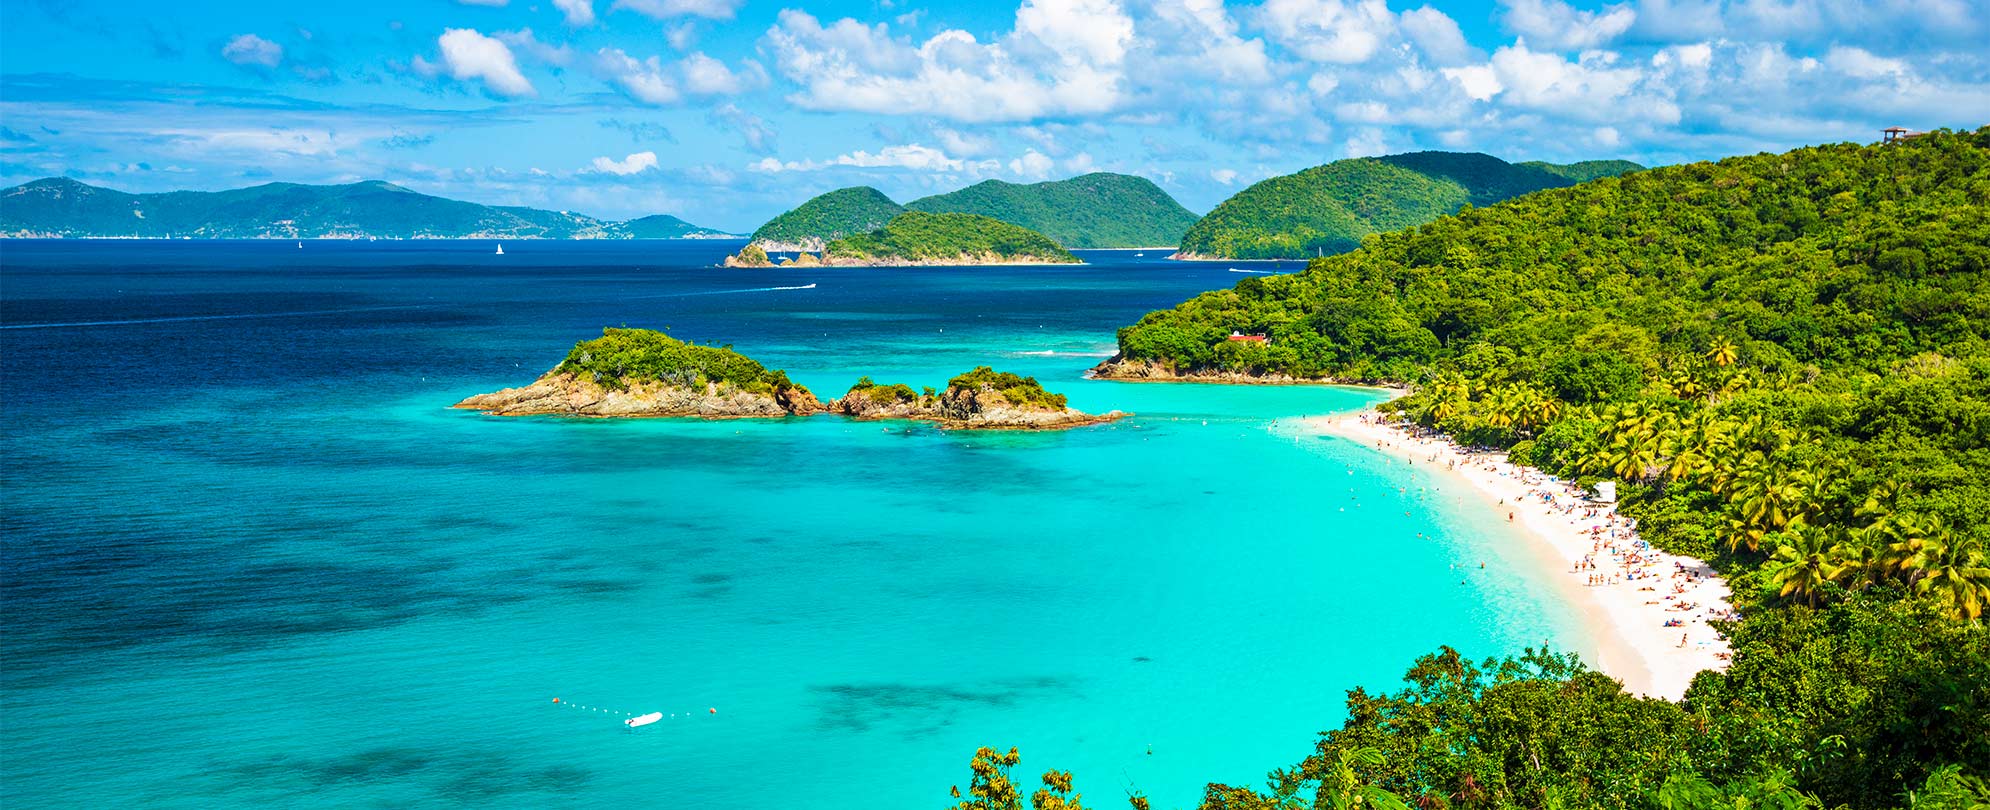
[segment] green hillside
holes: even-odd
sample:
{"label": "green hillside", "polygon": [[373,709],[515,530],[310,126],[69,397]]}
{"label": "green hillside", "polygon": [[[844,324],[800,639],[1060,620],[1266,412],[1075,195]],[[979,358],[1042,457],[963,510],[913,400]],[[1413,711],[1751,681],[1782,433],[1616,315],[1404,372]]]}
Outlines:
{"label": "green hillside", "polygon": [[616,227],[629,238],[638,239],[719,238],[728,238],[736,235],[699,227],[671,215],[657,214],[619,223]]}
{"label": "green hillside", "polygon": [[905,210],[878,190],[870,187],[852,187],[829,192],[815,197],[767,222],[752,234],[752,242],[785,246],[801,246],[805,249],[819,249],[822,244],[850,235],[868,233],[882,227]]}
{"label": "green hillside", "polygon": [[[1414,807],[1981,807],[1990,794],[1990,637],[1982,622],[1990,607],[1990,127],[1880,146],[1832,145],[1644,171],[1530,195],[1373,238],[1352,253],[1316,260],[1298,275],[1255,277],[1147,316],[1118,335],[1124,356],[1182,369],[1413,383],[1388,409],[1465,442],[1509,449],[1513,460],[1574,481],[1617,480],[1623,509],[1651,545],[1708,560],[1726,576],[1742,618],[1722,628],[1733,650],[1728,670],[1700,672],[1681,703],[1638,699],[1568,657],[1538,653],[1482,665],[1447,648],[1417,661],[1401,692],[1350,691],[1345,723],[1294,756],[1293,786],[1321,803],[1365,785],[1391,791]],[[1250,789],[1212,786],[1210,807],[1288,806]],[[1232,330],[1269,335],[1269,344],[1225,340]]]}
{"label": "green hillside", "polygon": [[1618,160],[1590,160],[1567,164],[1555,164],[1538,161],[1527,161],[1515,165],[1537,169],[1565,178],[1575,183],[1580,183],[1605,177],[1612,177],[1643,170],[1644,166],[1630,161]]}
{"label": "green hillside", "polygon": [[922,198],[905,205],[907,210],[980,214],[1037,231],[1069,249],[1175,246],[1197,217],[1152,182],[1142,177],[1100,172],[1062,180],[1023,185],[991,179],[954,192]]}
{"label": "green hillside", "polygon": [[964,257],[1003,261],[1077,262],[1076,258],[1047,237],[1034,231],[980,215],[949,213],[906,212],[894,218],[881,229],[832,241],[824,249],[825,258],[836,260],[918,263],[922,261],[953,263]]}
{"label": "green hillside", "polygon": [[0,191],[0,236],[264,238],[628,238],[631,234],[622,225],[577,214],[520,207],[495,207],[423,194],[385,182],[373,181],[341,185],[270,184],[216,192],[182,191],[148,194],[130,194],[62,178],[47,178]]}
{"label": "green hillside", "polygon": [[1459,210],[1465,205],[1484,206],[1538,190],[1567,186],[1579,181],[1570,176],[1606,171],[1610,165],[1634,170],[1636,163],[1605,161],[1550,168],[1552,164],[1513,164],[1479,153],[1421,152],[1381,157],[1342,160],[1293,174],[1264,180],[1227,199],[1189,229],[1180,242],[1183,254],[1240,259],[1296,258],[1344,252],[1357,247],[1364,236],[1418,225]]}

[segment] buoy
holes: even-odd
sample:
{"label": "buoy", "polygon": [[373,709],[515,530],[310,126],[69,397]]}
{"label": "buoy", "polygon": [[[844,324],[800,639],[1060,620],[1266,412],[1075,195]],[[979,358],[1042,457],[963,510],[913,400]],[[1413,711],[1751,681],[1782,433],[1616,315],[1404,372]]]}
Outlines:
{"label": "buoy", "polygon": [[552,702],[556,704],[560,703],[560,699],[556,697],[552,699]]}
{"label": "buoy", "polygon": [[709,713],[713,715],[717,715],[717,711],[715,707],[708,709]]}

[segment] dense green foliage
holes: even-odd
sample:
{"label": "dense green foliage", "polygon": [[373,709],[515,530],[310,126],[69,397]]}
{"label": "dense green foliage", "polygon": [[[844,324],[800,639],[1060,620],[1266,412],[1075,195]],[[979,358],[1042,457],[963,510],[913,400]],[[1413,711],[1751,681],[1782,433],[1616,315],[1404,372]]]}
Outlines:
{"label": "dense green foliage", "polygon": [[707,383],[770,394],[791,390],[806,390],[790,381],[784,371],[765,369],[761,364],[725,346],[707,346],[678,340],[660,331],[629,328],[606,328],[600,338],[578,342],[554,371],[587,377],[608,388],[621,389],[632,383],[658,382],[675,386],[704,387]]}
{"label": "dense green foliage", "polygon": [[1575,183],[1580,183],[1602,178],[1618,176],[1645,169],[1642,165],[1630,161],[1620,160],[1590,160],[1567,164],[1556,164],[1539,161],[1526,161],[1515,165],[1522,167],[1541,170],[1567,179]]}
{"label": "dense green foliage", "polygon": [[843,237],[871,232],[881,228],[906,210],[876,189],[869,187],[850,187],[819,195],[765,223],[751,235],[752,241],[814,247]]}
{"label": "dense green foliage", "polygon": [[[1727,575],[1745,619],[1729,627],[1732,668],[1699,676],[1682,704],[1628,699],[1569,661],[1539,654],[1474,670],[1449,652],[1419,662],[1404,693],[1379,698],[1352,692],[1349,719],[1298,772],[1316,781],[1335,754],[1354,746],[1382,749],[1387,764],[1363,769],[1382,786],[1433,805],[1484,807],[1981,807],[1990,766],[1990,647],[1981,617],[1990,597],[1990,127],[1971,133],[1938,133],[1893,146],[1835,145],[1652,170],[1523,197],[1369,240],[1354,253],[1314,261],[1302,274],[1250,279],[1147,317],[1119,335],[1124,355],[1187,369],[1413,382],[1414,392],[1389,406],[1406,417],[1568,478],[1620,480],[1623,509],[1655,546],[1708,559]],[[1226,342],[1231,330],[1270,334],[1269,345]]]}
{"label": "dense green foliage", "polygon": [[873,403],[880,405],[891,405],[901,403],[919,405],[931,400],[935,395],[929,387],[923,394],[903,383],[884,385],[877,384],[868,376],[864,376],[846,392],[846,396],[861,395]]}
{"label": "dense green foliage", "polygon": [[[129,194],[61,178],[47,178],[0,191],[0,235],[88,237],[311,238],[666,238],[718,234],[663,215],[616,224],[576,214],[519,207],[495,207],[431,196],[379,181],[327,186],[277,183],[217,192],[182,191],[153,194]],[[665,233],[663,220],[683,226],[684,231]]]}
{"label": "dense green foliage", "polygon": [[1542,189],[1563,187],[1611,169],[1636,170],[1638,165],[1623,161],[1593,161],[1561,168],[1548,164],[1513,164],[1479,153],[1422,152],[1381,157],[1344,160],[1259,182],[1223,202],[1186,232],[1180,243],[1183,252],[1209,256],[1250,259],[1293,258],[1342,253],[1358,246],[1366,235],[1421,225],[1470,205],[1483,206]]}
{"label": "dense green foliage", "polygon": [[969,372],[952,378],[948,384],[949,390],[958,389],[972,390],[984,388],[991,389],[1001,394],[1011,403],[1020,406],[1056,410],[1066,407],[1067,399],[1064,395],[1047,392],[1034,377],[1022,376],[1007,372],[997,372],[988,366],[980,366]]}
{"label": "dense green foliage", "polygon": [[1175,246],[1197,217],[1152,182],[1142,177],[1100,172],[1062,180],[1023,185],[991,179],[954,192],[922,198],[907,204],[907,210],[979,214],[1040,232],[1067,249]]}
{"label": "dense green foliage", "polygon": [[872,261],[950,261],[965,257],[1010,261],[1077,262],[1076,258],[1043,235],[1015,225],[973,214],[907,212],[896,217],[879,230],[838,239],[825,246],[824,255],[830,258]]}

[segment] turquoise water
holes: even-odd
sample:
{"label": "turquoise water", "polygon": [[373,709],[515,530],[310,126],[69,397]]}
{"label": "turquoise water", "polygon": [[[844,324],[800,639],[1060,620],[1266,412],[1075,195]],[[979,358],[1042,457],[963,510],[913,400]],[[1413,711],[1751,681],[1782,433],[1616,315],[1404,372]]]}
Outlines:
{"label": "turquoise water", "polygon": [[[707,269],[733,243],[519,244],[492,258],[482,244],[28,243],[0,252],[4,519],[4,790],[7,806],[441,806],[944,807],[977,745],[1021,746],[1024,773],[1070,768],[1082,793],[1108,807],[1135,786],[1162,807],[1194,806],[1205,781],[1253,782],[1309,751],[1316,732],[1339,725],[1345,689],[1393,686],[1414,656],[1445,642],[1482,656],[1547,641],[1582,651],[1576,619],[1506,529],[1412,468],[1278,419],[1356,409],[1378,398],[1365,390],[1120,384],[1080,378],[1138,314],[1237,280],[1226,268],[1096,252],[1091,267],[730,272]],[[1046,434],[948,432],[900,422],[497,419],[445,408],[461,396],[527,381],[601,326],[625,324],[729,343],[832,397],[860,375],[934,386],[980,362],[1035,375],[1083,409],[1137,412],[1117,425]],[[634,734],[617,724],[624,712],[678,714]]]}

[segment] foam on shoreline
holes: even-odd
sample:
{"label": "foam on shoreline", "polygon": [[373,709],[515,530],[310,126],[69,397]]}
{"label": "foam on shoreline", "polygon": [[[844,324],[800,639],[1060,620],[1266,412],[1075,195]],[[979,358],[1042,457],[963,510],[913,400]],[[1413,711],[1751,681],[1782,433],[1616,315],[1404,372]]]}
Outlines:
{"label": "foam on shoreline", "polygon": [[[1679,700],[1698,671],[1726,668],[1729,647],[1707,621],[1729,615],[1728,587],[1703,561],[1642,547],[1632,522],[1608,505],[1588,502],[1577,488],[1534,469],[1508,462],[1504,452],[1471,452],[1438,435],[1419,435],[1402,424],[1383,420],[1371,409],[1358,413],[1291,420],[1303,429],[1341,437],[1433,469],[1483,496],[1486,509],[1537,541],[1544,563],[1555,566],[1597,643],[1598,659],[1591,664],[1623,682],[1630,693]],[[1589,584],[1597,576],[1604,584]]]}

